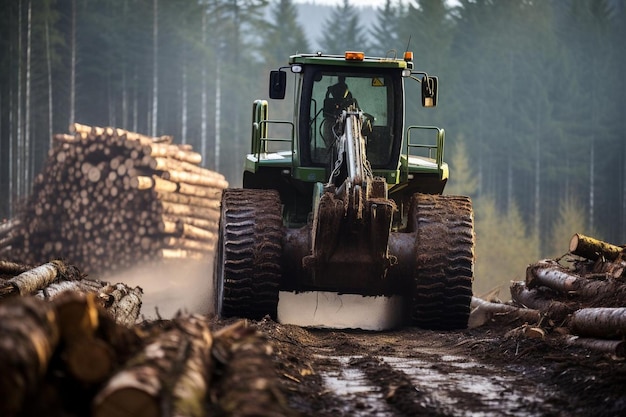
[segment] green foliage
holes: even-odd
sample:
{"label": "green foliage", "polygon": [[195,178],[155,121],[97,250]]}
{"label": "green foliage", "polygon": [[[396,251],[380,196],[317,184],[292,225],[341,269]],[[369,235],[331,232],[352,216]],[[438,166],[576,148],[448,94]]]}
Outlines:
{"label": "green foliage", "polygon": [[328,20],[325,22],[321,32],[322,36],[319,40],[324,53],[341,55],[348,50],[364,51],[368,49],[364,30],[360,27],[359,17],[355,7],[346,0],[343,0],[342,4],[336,7]]}
{"label": "green foliage", "polygon": [[377,10],[377,22],[369,29],[373,39],[371,47],[372,55],[381,56],[386,56],[390,50],[395,50],[400,57],[404,49],[403,40],[399,38],[399,31],[397,26],[399,25],[399,17],[401,16],[400,5],[396,5],[392,0],[386,0],[384,5]]}
{"label": "green foliage", "polygon": [[452,148],[453,152],[452,157],[449,162],[450,172],[450,176],[446,188],[446,193],[452,195],[463,195],[472,197],[476,195],[478,188],[478,180],[470,163],[468,151],[466,143],[463,137],[459,137],[453,147],[449,145],[448,149]]}
{"label": "green foliage", "polygon": [[270,67],[274,67],[285,64],[288,56],[297,53],[305,53],[310,51],[309,43],[300,24],[297,22],[298,15],[292,0],[278,0],[271,8],[271,21],[267,23],[264,32],[262,48],[262,53],[265,63]]}
{"label": "green foliage", "polygon": [[527,231],[518,209],[514,206],[503,214],[497,209],[495,200],[491,197],[481,197],[474,201],[475,208],[476,254],[474,293],[479,296],[498,288],[500,299],[510,299],[509,286],[511,280],[523,280],[527,265],[538,260],[540,255],[538,249],[538,238]]}
{"label": "green foliage", "polygon": [[549,234],[549,246],[545,258],[557,258],[568,252],[569,244],[571,237],[576,233],[580,233],[601,239],[596,232],[589,230],[586,225],[584,212],[581,207],[581,204],[574,198],[563,198],[559,204],[558,216]]}
{"label": "green foliage", "polygon": [[[24,126],[30,126],[29,155],[22,158],[36,173],[48,151],[50,132],[66,132],[69,117],[73,4],[77,16],[76,121],[97,125],[112,125],[148,134],[152,115],[153,69],[153,9],[157,5],[158,134],[172,134],[198,148],[202,122],[207,133],[205,166],[221,170],[233,185],[240,183],[242,155],[248,149],[250,106],[253,99],[267,97],[267,70],[284,64],[291,53],[308,51],[311,40],[321,40],[324,52],[341,54],[348,49],[364,50],[369,55],[384,55],[393,48],[400,54],[407,48],[415,53],[415,68],[439,76],[439,103],[436,109],[421,109],[418,83],[407,83],[405,124],[436,125],[447,129],[446,159],[452,168],[448,193],[470,194],[475,200],[490,194],[498,211],[507,212],[513,205],[533,231],[550,231],[561,215],[557,209],[565,195],[574,196],[586,222],[611,242],[626,240],[626,148],[624,144],[626,96],[626,61],[622,46],[626,35],[626,8],[623,1],[609,0],[534,1],[530,0],[388,0],[370,11],[378,20],[365,28],[355,2],[344,0],[314,32],[304,34],[299,24],[310,16],[297,16],[300,6],[292,0],[18,0],[0,2],[0,189],[5,196],[15,192],[17,149],[24,151]],[[32,4],[30,120],[25,122],[27,5]],[[270,103],[272,117],[290,118],[290,99]],[[549,252],[549,233],[543,233],[539,244]],[[9,198],[0,203],[0,215],[6,215]],[[216,138],[220,138],[221,153],[216,153]],[[48,87],[49,74],[53,83],[51,98]],[[466,138],[461,146],[457,138]]]}

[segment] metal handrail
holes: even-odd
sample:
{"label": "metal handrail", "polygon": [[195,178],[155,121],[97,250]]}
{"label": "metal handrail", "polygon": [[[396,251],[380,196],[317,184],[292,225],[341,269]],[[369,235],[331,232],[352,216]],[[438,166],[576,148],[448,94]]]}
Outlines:
{"label": "metal handrail", "polygon": [[[436,160],[438,171],[441,172],[443,163],[443,154],[445,138],[445,133],[444,129],[434,126],[409,126],[407,130],[406,152],[407,158],[407,169],[406,175],[408,175],[408,157],[409,159],[411,149],[428,149],[428,157]],[[422,130],[433,130],[437,131],[436,145],[416,143],[411,143],[411,129]],[[431,156],[434,150],[436,152],[435,157]]]}

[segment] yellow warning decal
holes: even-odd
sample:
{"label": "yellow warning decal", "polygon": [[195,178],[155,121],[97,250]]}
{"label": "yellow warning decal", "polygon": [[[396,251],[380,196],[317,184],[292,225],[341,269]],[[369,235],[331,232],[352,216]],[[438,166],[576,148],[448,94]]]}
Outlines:
{"label": "yellow warning decal", "polygon": [[384,80],[377,77],[374,77],[372,80],[372,81],[371,85],[375,87],[381,87],[385,85],[384,82]]}

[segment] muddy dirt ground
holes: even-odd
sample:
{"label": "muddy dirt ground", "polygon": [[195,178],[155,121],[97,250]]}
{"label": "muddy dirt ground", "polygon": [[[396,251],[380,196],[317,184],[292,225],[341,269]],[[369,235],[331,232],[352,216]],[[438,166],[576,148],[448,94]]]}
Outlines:
{"label": "muddy dirt ground", "polygon": [[273,363],[285,402],[298,415],[319,416],[626,416],[626,362],[621,359],[565,345],[562,337],[555,332],[542,339],[531,339],[506,334],[517,326],[513,323],[494,322],[476,329],[451,332],[430,331],[413,328],[382,332],[306,329],[289,325],[280,325],[268,319],[254,324],[273,346]]}

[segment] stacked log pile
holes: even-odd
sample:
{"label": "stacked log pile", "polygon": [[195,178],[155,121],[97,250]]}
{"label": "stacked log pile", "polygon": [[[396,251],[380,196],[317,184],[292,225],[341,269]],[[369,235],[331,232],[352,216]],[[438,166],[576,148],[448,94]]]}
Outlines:
{"label": "stacked log pile", "polygon": [[23,242],[22,235],[20,234],[21,226],[21,221],[18,219],[10,219],[0,223],[0,257],[6,257],[10,254],[13,249],[14,245],[20,246]]}
{"label": "stacked log pile", "polygon": [[187,145],[173,145],[170,137],[153,138],[120,129],[93,127],[75,124],[70,127],[71,135],[55,135],[52,148],[43,170],[35,179],[32,194],[19,218],[22,224],[21,231],[24,240],[21,261],[34,264],[41,260],[62,257],[78,265],[87,273],[108,272],[148,261],[173,258],[202,259],[211,252],[215,244],[220,212],[221,191],[228,185],[222,175],[199,166],[202,157]]}
{"label": "stacked log pile", "polygon": [[96,295],[67,291],[50,302],[30,296],[0,299],[0,390],[3,394],[0,404],[0,415],[8,416],[177,416],[229,415],[233,416],[294,415],[282,397],[279,377],[273,367],[271,358],[272,348],[268,341],[243,320],[221,329],[211,329],[213,323],[203,315],[179,315],[172,320],[147,322],[129,327],[117,323],[101,306]]}
{"label": "stacked log pile", "polygon": [[622,357],[626,356],[626,346],[623,341],[626,334],[626,248],[597,240],[577,233],[571,240],[568,254],[559,259],[546,259],[531,265],[527,268],[525,281],[512,282],[510,288],[512,299],[512,304],[491,303],[478,299],[473,300],[474,312],[483,311],[474,317],[478,324],[484,323],[486,317],[497,315],[507,315],[522,319],[526,324],[517,330],[530,337],[544,337],[547,331],[554,330],[566,336],[568,343],[583,346]]}

